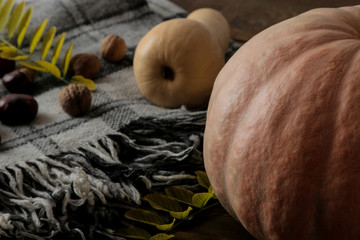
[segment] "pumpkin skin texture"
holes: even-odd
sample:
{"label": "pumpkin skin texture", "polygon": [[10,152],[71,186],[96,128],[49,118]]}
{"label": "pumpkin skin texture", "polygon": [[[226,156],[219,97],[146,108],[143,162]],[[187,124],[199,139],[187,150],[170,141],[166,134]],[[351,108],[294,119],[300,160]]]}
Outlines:
{"label": "pumpkin skin texture", "polygon": [[279,23],[263,31],[244,44],[225,65],[215,81],[209,104],[204,140],[204,157],[205,167],[214,191],[222,204],[232,216],[239,220],[248,231],[258,240],[265,239],[359,239],[360,235],[360,78],[360,5],[335,9],[327,8],[315,9]]}
{"label": "pumpkin skin texture", "polygon": [[213,9],[207,8],[202,8],[193,12],[186,18],[179,18],[165,21],[157,25],[148,32],[140,41],[135,50],[133,65],[133,69],[137,85],[144,97],[157,106],[169,108],[177,108],[184,105],[190,108],[197,108],[202,107],[207,104],[209,99],[216,76],[225,64],[225,52],[228,46],[230,39],[230,28],[228,23],[221,13]]}

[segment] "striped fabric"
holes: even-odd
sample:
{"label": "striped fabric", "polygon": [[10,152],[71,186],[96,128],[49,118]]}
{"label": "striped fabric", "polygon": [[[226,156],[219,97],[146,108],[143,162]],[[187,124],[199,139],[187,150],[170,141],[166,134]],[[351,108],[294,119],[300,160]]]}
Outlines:
{"label": "striped fabric", "polygon": [[[124,38],[127,45],[126,57],[118,63],[111,63],[101,60],[101,71],[94,81],[98,88],[93,93],[93,100],[90,112],[86,116],[74,118],[64,113],[59,105],[58,94],[65,85],[47,74],[37,74],[33,95],[39,104],[39,111],[35,120],[29,125],[12,127],[0,124],[0,134],[2,138],[0,149],[0,238],[23,239],[61,239],[65,237],[73,239],[123,239],[112,235],[110,229],[122,227],[113,223],[120,223],[122,212],[132,206],[141,204],[141,195],[172,184],[194,184],[193,171],[203,168],[201,156],[201,145],[206,113],[204,109],[196,111],[189,111],[184,108],[170,110],[157,107],[146,101],[137,88],[132,69],[133,56],[136,45],[143,35],[157,24],[165,20],[178,17],[184,17],[188,14],[182,9],[165,0],[27,0],[29,6],[34,6],[33,16],[28,33],[32,33],[40,22],[49,17],[48,27],[57,26],[57,36],[63,32],[67,33],[64,49],[74,42],[74,54],[83,52],[99,54],[99,45],[107,34],[116,34]],[[228,57],[239,47],[232,43],[229,48]],[[0,97],[9,93],[0,85]],[[29,41],[30,35],[26,35],[24,51]]]}

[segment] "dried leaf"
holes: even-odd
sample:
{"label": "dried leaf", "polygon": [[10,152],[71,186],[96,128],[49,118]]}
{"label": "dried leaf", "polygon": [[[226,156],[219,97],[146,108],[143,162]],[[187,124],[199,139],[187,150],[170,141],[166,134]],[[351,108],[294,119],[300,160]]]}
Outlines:
{"label": "dried leaf", "polygon": [[169,234],[171,235],[163,233],[158,233],[160,234],[157,234],[151,237],[149,240],[167,240],[175,237],[175,235]]}
{"label": "dried leaf", "polygon": [[19,24],[21,18],[23,14],[26,7],[26,3],[24,0],[17,5],[16,6],[12,14],[11,15],[7,28],[9,38],[11,39],[12,38],[15,31]]}
{"label": "dried leaf", "polygon": [[145,239],[145,240],[150,238],[151,236],[151,234],[145,230],[140,228],[134,227],[131,227],[127,228],[119,229],[115,230],[114,234],[119,236],[131,238],[136,239]]}
{"label": "dried leaf", "polygon": [[162,231],[170,231],[172,228],[176,220],[175,218],[174,218],[172,223],[168,224],[162,224],[156,225],[156,228]]}
{"label": "dried leaf", "polygon": [[30,53],[34,53],[33,52],[35,49],[42,36],[47,24],[48,20],[49,19],[45,19],[36,29],[32,37],[29,49]]}
{"label": "dried leaf", "polygon": [[206,172],[202,171],[196,171],[197,179],[200,185],[207,189],[210,187],[210,182],[207,176]]}
{"label": "dried leaf", "polygon": [[63,65],[62,63],[63,69],[63,76],[65,76],[68,70],[71,58],[71,56],[73,48],[73,43],[71,43],[67,51],[63,60]]}
{"label": "dried leaf", "polygon": [[0,56],[2,58],[12,60],[24,60],[29,58],[29,56],[27,55],[23,55],[19,54],[16,48],[12,46],[10,47],[4,47],[0,48],[1,49]]}
{"label": "dried leaf", "polygon": [[177,186],[170,186],[165,189],[165,193],[170,197],[177,200],[177,201],[182,202],[187,204],[192,205],[192,198],[194,194],[193,192],[183,187]]}
{"label": "dried leaf", "polygon": [[65,38],[66,34],[64,33],[62,33],[58,39],[55,45],[53,52],[52,60],[51,62],[52,64],[56,64],[57,61],[61,51]]}
{"label": "dried leaf", "polygon": [[55,65],[46,61],[37,61],[35,62],[48,72],[55,76],[55,77],[60,78],[61,78],[61,73],[58,67]]}
{"label": "dried leaf", "polygon": [[170,214],[173,217],[177,219],[186,219],[189,215],[192,209],[190,206],[189,206],[187,210],[185,211],[179,212],[175,212],[171,211]]}
{"label": "dried leaf", "polygon": [[33,6],[31,6],[24,15],[21,20],[20,23],[18,30],[18,34],[17,41],[18,47],[20,47],[22,43],[28,27],[30,23],[33,9]]}
{"label": "dried leaf", "polygon": [[155,209],[170,212],[170,211],[177,212],[182,212],[183,210],[179,203],[175,200],[170,198],[165,195],[157,193],[152,193],[154,194],[149,194],[144,197],[145,200],[149,202],[149,204]]}
{"label": "dried leaf", "polygon": [[194,206],[199,208],[203,208],[212,197],[213,197],[214,193],[198,193],[194,195],[192,201]]}
{"label": "dried leaf", "polygon": [[15,1],[16,0],[7,0],[3,6],[1,7],[0,14],[0,32],[4,29],[9,19],[10,13],[14,5]]}
{"label": "dried leaf", "polygon": [[48,71],[39,65],[35,63],[30,62],[20,61],[19,64],[21,64],[23,66],[36,71],[46,72]]}
{"label": "dried leaf", "polygon": [[212,199],[213,197],[213,199],[217,199],[217,198],[213,190],[212,186],[210,186],[208,190],[208,193],[213,193]]}
{"label": "dried leaf", "polygon": [[84,78],[83,76],[79,75],[74,75],[74,77],[73,75],[70,83],[77,84],[83,84],[87,86],[89,90],[93,91],[96,90],[96,86],[94,82],[90,79]]}
{"label": "dried leaf", "polygon": [[43,61],[45,59],[48,52],[50,48],[56,33],[56,27],[52,26],[54,27],[49,28],[51,29],[45,34],[42,44],[41,52],[42,58]]}
{"label": "dried leaf", "polygon": [[0,47],[0,51],[11,51],[15,50],[16,52],[16,48],[12,46],[9,46],[5,44],[1,44]]}
{"label": "dried leaf", "polygon": [[162,225],[166,224],[164,219],[156,213],[141,209],[131,209],[125,213],[125,217],[132,220],[155,226]]}

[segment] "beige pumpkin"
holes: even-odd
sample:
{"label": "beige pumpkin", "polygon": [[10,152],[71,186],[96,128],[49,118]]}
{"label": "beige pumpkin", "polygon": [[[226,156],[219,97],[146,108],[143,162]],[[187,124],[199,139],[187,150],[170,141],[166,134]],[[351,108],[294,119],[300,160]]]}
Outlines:
{"label": "beige pumpkin", "polygon": [[207,104],[216,76],[224,65],[224,56],[230,40],[230,30],[229,25],[221,13],[213,9],[206,8],[197,10],[192,13],[186,18],[181,18],[165,21],[156,26],[147,33],[140,41],[135,52],[133,64],[134,73],[138,87],[144,96],[151,102],[161,107],[176,108],[182,105],[192,108],[200,107]]}
{"label": "beige pumpkin", "polygon": [[325,8],[310,11],[270,27],[254,37],[239,49],[223,68],[215,82],[209,105],[204,140],[204,158],[206,170],[215,193],[225,208],[257,239],[278,240],[346,239],[354,240],[360,238],[360,71],[360,5],[335,9]]}

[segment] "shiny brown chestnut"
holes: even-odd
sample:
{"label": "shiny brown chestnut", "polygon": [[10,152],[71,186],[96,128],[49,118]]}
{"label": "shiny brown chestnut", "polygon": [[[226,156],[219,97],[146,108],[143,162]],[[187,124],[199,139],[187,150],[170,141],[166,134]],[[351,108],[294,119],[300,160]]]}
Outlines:
{"label": "shiny brown chestnut", "polygon": [[36,117],[38,110],[38,104],[36,100],[30,95],[24,94],[10,94],[5,96],[0,99],[0,119],[4,124],[9,125],[21,125],[26,124],[32,121]]}
{"label": "shiny brown chestnut", "polygon": [[30,93],[31,91],[34,73],[31,70],[24,68],[20,69],[16,69],[11,72],[5,74],[2,79],[2,83],[7,90],[12,93]]}
{"label": "shiny brown chestnut", "polygon": [[0,58],[0,77],[1,77],[5,74],[14,70],[16,65],[14,60],[11,60]]}

